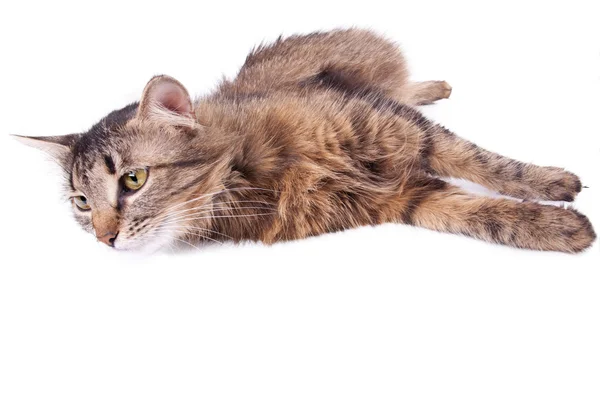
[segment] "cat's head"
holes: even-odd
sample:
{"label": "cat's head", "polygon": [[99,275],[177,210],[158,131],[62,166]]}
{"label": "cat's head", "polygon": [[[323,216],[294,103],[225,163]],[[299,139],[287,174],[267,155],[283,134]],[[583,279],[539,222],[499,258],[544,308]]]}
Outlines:
{"label": "cat's head", "polygon": [[157,76],[147,84],[140,101],[110,113],[86,133],[46,137],[17,137],[20,141],[47,152],[64,170],[67,194],[71,201],[75,218],[87,232],[94,233],[98,240],[118,249],[132,249],[158,247],[176,239],[185,232],[186,210],[209,205],[210,193],[223,188],[219,175],[219,164],[210,151],[202,149],[201,127],[197,124],[191,99],[186,89],[176,80],[166,76]]}

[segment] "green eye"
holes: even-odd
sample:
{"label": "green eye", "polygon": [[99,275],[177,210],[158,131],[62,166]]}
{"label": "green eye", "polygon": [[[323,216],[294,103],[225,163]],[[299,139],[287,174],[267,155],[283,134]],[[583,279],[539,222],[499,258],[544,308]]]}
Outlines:
{"label": "green eye", "polygon": [[89,205],[87,200],[86,197],[82,196],[76,196],[72,198],[77,207],[81,210],[90,210],[91,208],[91,206]]}
{"label": "green eye", "polygon": [[138,170],[131,171],[127,173],[121,177],[122,183],[126,191],[132,191],[139,190],[145,183],[148,177],[148,173],[146,169],[136,169]]}

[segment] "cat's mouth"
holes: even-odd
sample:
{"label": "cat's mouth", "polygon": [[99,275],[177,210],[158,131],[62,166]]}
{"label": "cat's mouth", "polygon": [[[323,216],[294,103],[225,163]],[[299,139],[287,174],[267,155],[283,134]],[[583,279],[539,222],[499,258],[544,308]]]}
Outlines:
{"label": "cat's mouth", "polygon": [[134,241],[130,241],[124,240],[116,241],[113,247],[116,251],[133,252],[139,252],[151,254],[169,246],[173,241],[173,237],[165,235],[155,236],[144,239],[137,239]]}
{"label": "cat's mouth", "polygon": [[157,227],[150,229],[142,235],[139,235],[133,238],[124,237],[117,237],[112,247],[114,249],[120,251],[141,252],[150,254],[172,245],[177,238],[172,230],[164,228],[159,224]]}

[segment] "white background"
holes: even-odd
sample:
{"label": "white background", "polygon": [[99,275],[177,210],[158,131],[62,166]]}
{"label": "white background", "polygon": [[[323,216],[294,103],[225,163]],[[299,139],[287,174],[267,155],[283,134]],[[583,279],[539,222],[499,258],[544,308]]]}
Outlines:
{"label": "white background", "polygon": [[399,225],[371,227],[266,248],[258,244],[228,245],[175,255],[167,253],[145,258],[112,252],[78,229],[60,198],[58,171],[38,152],[15,143],[8,134],[50,135],[84,131],[109,111],[137,99],[145,83],[154,74],[167,73],[181,80],[193,94],[208,92],[223,73],[232,77],[254,44],[284,34],[353,25],[373,28],[402,43],[416,80],[445,79],[455,87],[451,98],[423,110],[428,116],[486,148],[525,161],[565,167],[581,176],[587,188],[574,204],[600,229],[599,133],[600,33],[592,2],[450,2],[402,1],[324,2],[194,2],[93,3],[3,2],[0,12],[1,90],[0,158],[2,174],[0,296],[0,397],[600,397],[600,259],[598,243],[582,255],[530,252]]}

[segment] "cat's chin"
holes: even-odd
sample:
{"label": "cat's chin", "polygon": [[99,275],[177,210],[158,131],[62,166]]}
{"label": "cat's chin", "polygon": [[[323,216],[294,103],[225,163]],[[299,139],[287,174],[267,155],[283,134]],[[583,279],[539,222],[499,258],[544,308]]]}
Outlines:
{"label": "cat's chin", "polygon": [[160,250],[170,246],[174,240],[172,236],[168,235],[162,235],[154,238],[141,240],[131,241],[120,241],[115,242],[114,249],[118,251],[129,252],[134,252],[147,255],[153,254],[160,251]]}

